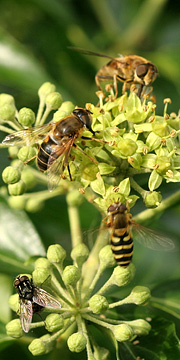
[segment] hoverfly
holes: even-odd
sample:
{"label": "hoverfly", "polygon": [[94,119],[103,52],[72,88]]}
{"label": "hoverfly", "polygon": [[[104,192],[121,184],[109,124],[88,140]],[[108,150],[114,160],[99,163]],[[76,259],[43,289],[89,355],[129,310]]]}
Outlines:
{"label": "hoverfly", "polygon": [[38,150],[37,159],[37,166],[41,172],[47,172],[49,189],[51,191],[57,186],[60,180],[60,177],[63,173],[66,167],[68,168],[70,180],[72,180],[68,162],[72,148],[78,149],[90,158],[93,162],[98,163],[79,147],[75,143],[79,138],[86,139],[92,139],[81,136],[82,133],[85,127],[94,135],[95,134],[91,127],[92,120],[90,111],[82,108],[77,108],[69,115],[57,122],[53,122],[32,128],[28,129],[24,129],[6,136],[2,143],[9,145],[21,145],[25,144],[30,146],[40,142],[42,142]]}
{"label": "hoverfly", "polygon": [[103,222],[106,222],[108,228],[110,232],[110,238],[111,246],[114,257],[119,266],[127,267],[131,263],[133,254],[133,236],[140,242],[149,248],[156,250],[171,250],[174,248],[174,244],[172,240],[159,234],[152,230],[144,227],[136,223],[132,220],[132,216],[129,211],[125,204],[117,202],[113,202],[108,208],[107,222],[104,218]]}
{"label": "hoverfly", "polygon": [[[132,84],[139,84],[138,95],[140,97],[144,96],[142,92],[143,87],[149,87],[156,78],[158,74],[158,70],[156,66],[146,59],[142,57],[135,55],[130,55],[122,56],[115,58],[110,56],[79,48],[69,47],[71,49],[89,55],[93,55],[103,57],[111,60],[106,64],[100,68],[95,77],[95,81],[98,89],[102,91],[101,82],[109,80],[114,82],[113,83],[115,91],[115,99],[118,94],[118,90],[117,81],[124,82],[122,90],[123,95],[128,87]],[[152,93],[153,88],[151,86],[148,94]]]}
{"label": "hoverfly", "polygon": [[41,288],[38,287],[34,285],[32,279],[31,280],[27,277],[29,276],[21,275],[23,276],[18,276],[14,282],[14,285],[18,292],[19,296],[19,313],[21,325],[24,332],[28,332],[32,321],[33,314],[43,310],[44,307],[55,308],[61,308],[61,303],[50,294]]}

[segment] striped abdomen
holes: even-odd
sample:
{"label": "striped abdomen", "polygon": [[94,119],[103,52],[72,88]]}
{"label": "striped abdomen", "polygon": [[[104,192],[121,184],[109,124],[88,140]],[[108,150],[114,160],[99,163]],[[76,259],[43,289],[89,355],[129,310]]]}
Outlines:
{"label": "striped abdomen", "polygon": [[48,168],[48,162],[49,158],[53,153],[54,161],[55,161],[57,157],[54,151],[53,146],[56,146],[56,144],[52,138],[48,136],[43,142],[40,147],[37,158],[37,164],[40,170],[40,171],[45,172]]}
{"label": "striped abdomen", "polygon": [[133,253],[133,241],[130,229],[125,229],[125,230],[124,234],[120,235],[118,233],[120,229],[115,229],[112,231],[111,238],[111,246],[114,257],[119,266],[127,267],[130,263],[132,259]]}

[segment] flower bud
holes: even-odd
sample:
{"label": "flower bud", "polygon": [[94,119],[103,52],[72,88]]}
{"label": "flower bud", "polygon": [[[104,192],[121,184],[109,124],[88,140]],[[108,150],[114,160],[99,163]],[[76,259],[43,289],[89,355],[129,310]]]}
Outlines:
{"label": "flower bud", "polygon": [[52,263],[58,263],[62,264],[66,256],[66,252],[63,247],[59,244],[54,244],[56,245],[51,245],[48,247],[47,254],[47,259]]}
{"label": "flower bud", "polygon": [[56,88],[55,85],[49,82],[46,82],[39,88],[38,93],[38,94],[42,101],[45,102],[47,95],[53,92],[55,92]]}
{"label": "flower bud", "polygon": [[47,94],[46,101],[46,105],[49,105],[52,109],[56,110],[61,106],[62,102],[62,97],[60,93],[57,92],[54,92],[50,93],[48,96]]}
{"label": "flower bud", "polygon": [[70,192],[69,192],[66,197],[66,198],[68,205],[73,207],[74,206],[80,206],[82,203],[84,199],[83,197],[78,190],[74,190]]}
{"label": "flower bud", "polygon": [[38,286],[40,286],[44,283],[48,284],[51,280],[51,270],[48,268],[41,268],[39,267],[35,269],[32,274],[34,283]]}
{"label": "flower bud", "polygon": [[113,325],[111,329],[114,335],[116,340],[120,342],[128,341],[134,336],[132,328],[129,325],[125,324],[121,324],[119,325]]}
{"label": "flower bud", "polygon": [[68,338],[67,343],[68,347],[70,351],[79,353],[80,352],[84,350],[86,346],[87,341],[85,337],[82,333],[78,332],[77,332],[73,334]]}
{"label": "flower bud", "polygon": [[75,261],[76,261],[78,267],[81,267],[82,265],[87,259],[89,255],[89,250],[87,246],[85,244],[81,243],[79,244],[72,249],[71,254],[71,258]]}
{"label": "flower bud", "polygon": [[152,126],[152,130],[155,134],[161,136],[159,137],[164,137],[169,135],[169,130],[167,122],[165,119],[159,116],[156,116],[156,118],[154,122],[153,120]]}
{"label": "flower bud", "polygon": [[6,331],[7,335],[12,337],[14,338],[18,338],[22,336],[23,334],[23,332],[20,321],[19,319],[15,319],[6,324]]}
{"label": "flower bud", "polygon": [[141,286],[136,286],[131,292],[129,296],[126,299],[126,303],[133,303],[137,305],[141,305],[145,304],[149,301],[151,296],[150,291],[147,287]]}
{"label": "flower bud", "polygon": [[13,184],[17,183],[20,179],[21,178],[21,174],[19,170],[18,169],[11,166],[7,166],[9,167],[6,167],[2,173],[2,177],[3,181],[7,184]]}
{"label": "flower bud", "polygon": [[1,94],[0,95],[0,107],[1,107],[6,104],[14,105],[15,107],[15,104],[14,97],[8,94],[3,93]]}
{"label": "flower bud", "polygon": [[75,109],[75,105],[70,101],[64,101],[61,106],[60,109],[60,110],[65,112],[68,114],[66,115],[73,113],[71,112]]}
{"label": "flower bud", "polygon": [[45,335],[41,337],[38,339],[34,339],[30,344],[28,347],[29,351],[35,356],[37,356],[45,354],[52,350],[52,345],[50,342],[48,347],[48,343],[45,341],[48,340],[50,338],[50,334],[45,334]]}
{"label": "flower bud", "polygon": [[145,198],[144,202],[146,206],[146,207],[151,208],[155,208],[159,206],[162,200],[162,197],[160,193],[155,191],[148,193]]}
{"label": "flower bud", "polygon": [[15,196],[21,195],[26,191],[26,187],[24,182],[21,179],[20,181],[14,184],[9,184],[8,186],[8,190],[10,195]]}
{"label": "flower bud", "polygon": [[131,139],[127,138],[126,139],[122,139],[118,144],[118,148],[121,155],[125,157],[127,157],[131,156],[136,152],[137,148],[136,142]]}
{"label": "flower bud", "polygon": [[4,121],[13,121],[15,117],[15,112],[16,110],[14,105],[10,104],[4,104],[4,105],[0,107],[0,120],[2,119]]}
{"label": "flower bud", "polygon": [[38,211],[42,210],[43,206],[44,206],[44,202],[41,200],[39,200],[35,198],[29,198],[26,202],[26,203],[25,207],[26,211],[33,213],[34,213]]}
{"label": "flower bud", "polygon": [[18,151],[19,153],[19,148],[16,146],[12,146],[8,148],[8,151],[10,159],[16,159],[17,157]]}
{"label": "flower bud", "polygon": [[19,112],[18,119],[19,123],[25,127],[29,127],[28,128],[32,126],[33,123],[34,125],[35,119],[35,113],[29,108],[24,107],[22,108],[21,108]]}
{"label": "flower bud", "polygon": [[25,199],[21,196],[9,196],[8,198],[8,202],[9,206],[13,209],[20,210],[24,209],[25,205]]}
{"label": "flower bud", "polygon": [[26,189],[31,189],[36,185],[37,181],[35,175],[32,173],[31,168],[27,167],[25,168],[24,168],[21,174],[21,178],[24,182],[26,185]]}
{"label": "flower bud", "polygon": [[45,327],[47,331],[51,332],[55,332],[63,328],[64,324],[64,320],[62,316],[63,315],[57,314],[52,314],[54,313],[50,314],[46,317],[45,323]]}
{"label": "flower bud", "polygon": [[44,257],[40,257],[35,261],[34,265],[35,269],[40,268],[42,269],[43,267],[46,271],[46,268],[50,273],[52,269],[52,266],[48,259]]}
{"label": "flower bud", "polygon": [[133,275],[134,277],[134,272],[135,272],[133,264],[131,264],[131,267],[129,266],[125,268],[121,266],[119,266],[115,267],[115,268],[112,275],[111,280],[114,284],[115,285],[120,286],[124,286],[128,284],[132,279]]}
{"label": "flower bud", "polygon": [[96,295],[93,296],[89,301],[89,305],[93,313],[98,314],[102,313],[106,311],[108,309],[109,305],[107,300],[104,296],[96,294]]}
{"label": "flower bud", "polygon": [[105,246],[101,249],[99,253],[100,267],[104,269],[110,267],[112,267],[116,265],[116,261],[115,260],[112,252],[111,247],[110,245],[107,245]]}
{"label": "flower bud", "polygon": [[68,285],[75,286],[77,282],[80,278],[80,271],[77,267],[73,265],[68,265],[70,266],[66,266],[63,272],[62,277],[63,280],[66,285]]}
{"label": "flower bud", "polygon": [[129,322],[131,327],[133,328],[134,332],[134,334],[139,335],[137,336],[142,335],[148,335],[151,329],[151,325],[146,321],[143,319],[136,319],[138,320],[134,320]]}
{"label": "flower bud", "polygon": [[52,123],[53,122],[58,122],[63,119],[63,118],[67,116],[67,113],[65,111],[57,110],[53,115]]}
{"label": "flower bud", "polygon": [[17,313],[19,309],[19,296],[18,294],[14,294],[10,296],[8,302],[8,306],[9,304],[10,309]]}
{"label": "flower bud", "polygon": [[24,146],[22,147],[21,147],[18,153],[18,158],[23,162],[29,161],[27,162],[29,162],[30,165],[30,161],[27,160],[29,160],[35,157],[36,155],[36,149],[34,147],[28,146]]}

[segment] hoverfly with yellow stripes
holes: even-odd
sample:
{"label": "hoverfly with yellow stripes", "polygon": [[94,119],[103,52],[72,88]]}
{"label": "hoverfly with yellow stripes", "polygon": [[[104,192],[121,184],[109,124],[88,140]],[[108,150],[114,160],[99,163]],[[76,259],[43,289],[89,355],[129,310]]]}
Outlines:
{"label": "hoverfly with yellow stripes", "polygon": [[[96,160],[91,157],[78,146],[75,142],[79,139],[87,139],[91,140],[92,138],[82,137],[82,133],[84,128],[88,129],[94,136],[95,134],[91,127],[92,122],[91,113],[89,110],[81,108],[76,108],[73,112],[57,122],[53,122],[32,128],[28,129],[24,129],[6,136],[2,143],[8,145],[26,145],[30,146],[41,143],[38,149],[38,153],[33,157],[37,157],[37,166],[41,172],[46,172],[48,177],[48,185],[50,192],[57,186],[66,167],[68,168],[70,180],[72,179],[69,167],[69,160],[72,148],[77,149],[90,158],[90,160],[97,164]],[[93,138],[96,142],[102,140]]]}
{"label": "hoverfly with yellow stripes", "polygon": [[33,314],[41,311],[44,307],[61,309],[61,303],[49,293],[39,287],[34,285],[33,281],[29,279],[29,277],[25,275],[20,275],[22,276],[18,276],[14,282],[14,285],[19,295],[19,313],[21,325],[24,332],[28,332],[30,328],[30,325],[32,321]]}
{"label": "hoverfly with yellow stripes", "polygon": [[106,218],[102,221],[106,223],[110,233],[110,239],[112,251],[115,259],[118,264],[123,267],[127,267],[131,263],[133,255],[133,236],[141,243],[147,247],[154,250],[171,250],[174,248],[174,244],[172,240],[158,233],[151,229],[146,228],[139,224],[135,223],[132,218],[132,215],[125,204],[118,202],[114,202],[108,207],[108,211],[107,222]]}
{"label": "hoverfly with yellow stripes", "polygon": [[98,89],[102,91],[101,82],[108,81],[108,80],[113,81],[115,92],[115,99],[118,94],[118,90],[117,81],[123,82],[122,94],[123,94],[130,85],[135,84],[139,85],[137,96],[142,97],[144,93],[143,90],[144,86],[146,88],[150,86],[149,96],[153,89],[151,85],[154,81],[158,75],[158,70],[156,66],[145,58],[137,55],[122,55],[116,58],[110,56],[79,48],[73,47],[68,48],[86,55],[93,55],[101,57],[108,58],[109,62],[101,67],[98,71],[95,77],[95,81]]}

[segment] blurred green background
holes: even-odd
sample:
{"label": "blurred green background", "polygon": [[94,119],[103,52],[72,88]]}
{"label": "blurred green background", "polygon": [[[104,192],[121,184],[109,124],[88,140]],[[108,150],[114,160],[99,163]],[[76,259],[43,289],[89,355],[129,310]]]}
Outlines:
{"label": "blurred green background", "polygon": [[[135,54],[145,57],[155,64],[159,70],[159,76],[154,83],[154,92],[157,102],[157,114],[162,115],[164,106],[163,99],[167,97],[171,97],[172,103],[168,108],[168,112],[178,112],[179,108],[180,88],[180,8],[177,3],[165,0],[74,0],[0,0],[0,93],[9,93],[15,97],[17,109],[25,106],[37,111],[38,101],[37,91],[43,82],[48,81],[54,82],[65,100],[71,100],[76,105],[84,107],[86,102],[97,103],[96,90],[94,78],[95,74],[100,67],[106,63],[106,59],[81,54],[69,50],[67,46],[75,46],[109,55],[114,57],[118,54]],[[179,296],[179,292],[174,295],[173,289],[179,286],[180,271],[178,246],[179,234],[179,221],[180,207],[176,206],[168,211],[158,222],[153,219],[153,225],[165,231],[177,242],[176,251],[171,254],[160,254],[143,248],[137,244],[133,262],[138,266],[136,278],[133,285],[150,285],[169,281],[168,290],[175,303]],[[69,252],[70,246],[70,239],[67,210],[64,196],[49,201],[43,209],[36,214],[27,214],[37,230],[45,247],[55,242],[60,242]],[[12,294],[12,282],[18,271],[18,267],[8,267],[0,257],[0,283],[1,293]],[[3,329],[0,338],[0,349],[6,348],[1,352],[1,360],[11,359],[33,358],[27,350],[19,345],[14,345],[7,348],[9,341],[3,342]],[[87,229],[96,225],[101,219],[100,214],[90,204],[85,203],[80,207],[81,220],[83,229]],[[179,189],[179,184],[163,184],[162,189],[164,198]],[[3,296],[4,311],[5,316],[0,316],[2,325],[10,319],[11,315],[7,305],[7,297]],[[1,157],[0,172],[9,164],[7,150],[1,150]],[[62,359],[77,359],[79,355],[64,353]],[[40,357],[56,360],[57,354]],[[140,203],[136,208],[136,212],[141,211],[144,206]],[[19,242],[23,241],[23,229],[19,236]],[[177,330],[180,334],[180,323],[176,320]],[[9,220],[8,216],[3,225],[9,226]],[[141,179],[141,185],[147,182],[147,178]],[[15,226],[19,227],[19,218]],[[0,219],[0,228],[2,232],[2,223]],[[4,204],[2,200],[2,212]],[[25,242],[22,246],[27,247]],[[3,185],[1,178],[0,184]]]}

